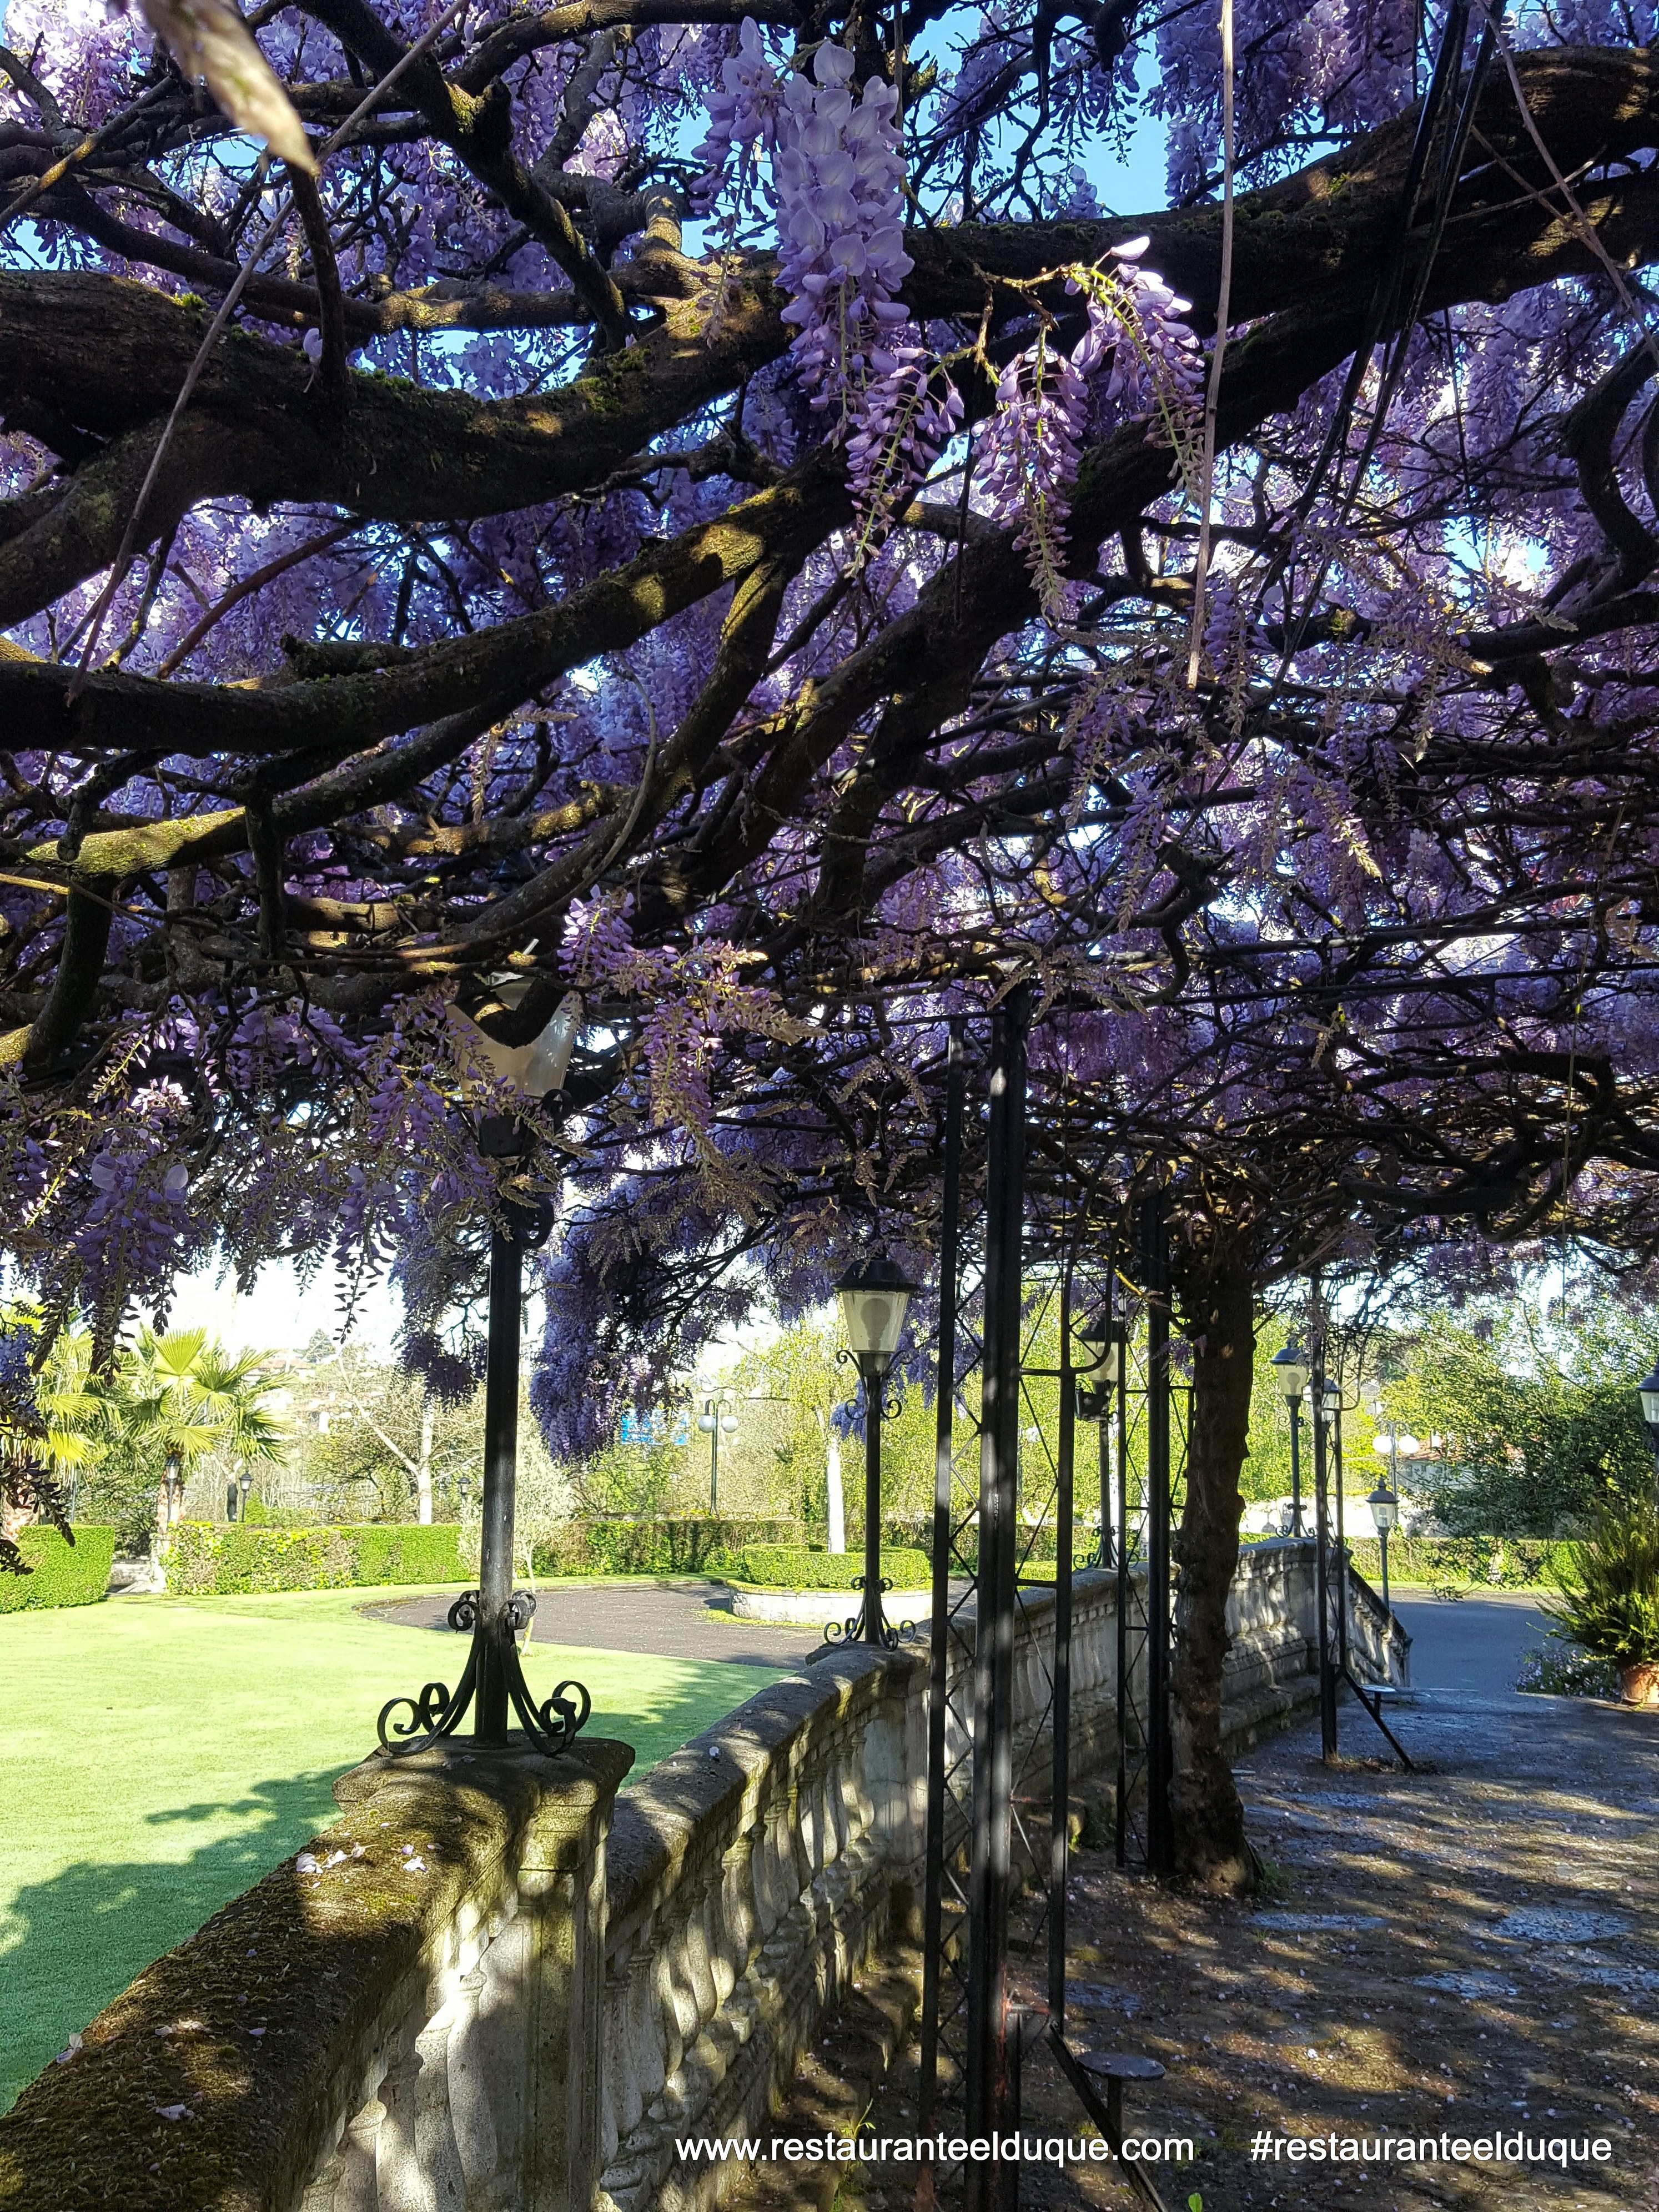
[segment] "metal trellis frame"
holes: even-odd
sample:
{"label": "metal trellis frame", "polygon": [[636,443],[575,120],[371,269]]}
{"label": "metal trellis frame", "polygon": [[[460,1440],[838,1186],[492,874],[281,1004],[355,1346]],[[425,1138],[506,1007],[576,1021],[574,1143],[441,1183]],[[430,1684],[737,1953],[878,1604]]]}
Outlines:
{"label": "metal trellis frame", "polygon": [[[1000,2137],[1018,2126],[1022,2053],[1042,2038],[1116,2153],[1122,2149],[1115,2119],[1064,2037],[1077,1395],[1072,1340],[1081,1209],[1061,1265],[1032,1296],[1031,1337],[1059,1310],[1060,1366],[1036,1366],[1022,1346],[1025,1288],[1024,1142],[1028,991],[1015,988],[993,1015],[991,1041],[976,1509],[964,1496],[957,1423],[974,1424],[958,1388],[962,1344],[970,1334],[962,1285],[962,1170],[968,1087],[960,1030],[953,1035],[947,1073],[936,1440],[918,2134],[937,2142],[941,2108],[959,2093],[967,2136]],[[1024,1606],[1022,1504],[1035,1529],[1055,1529],[1054,1658],[1038,1711],[1015,1726],[1015,1666]],[[1120,1461],[1115,1502],[1105,1444],[1101,1553],[1115,1565],[1142,1549],[1129,1518],[1129,1429],[1121,1361],[1115,1427]],[[1058,1380],[1060,1415],[1049,1488],[1039,1497],[1034,1457],[1022,1496],[1021,1409],[1028,1387],[1039,1376]],[[1047,1948],[1047,2003],[1016,2002],[1009,1968],[1016,1871],[1037,1878],[1036,1929],[1023,1927],[1020,1949]],[[1013,2212],[1019,2191],[1016,2161],[969,2163],[962,2172],[964,2212]],[[1121,2169],[1146,2204],[1164,2212],[1149,2175],[1127,2160]],[[976,1527],[972,1596],[951,1585]],[[1046,1744],[1049,1771],[1035,1793],[1022,1787],[1037,1774]],[[932,2202],[932,2166],[924,2172],[919,2202]],[[1114,1541],[1109,1515],[1115,1502],[1121,1522]],[[1167,1380],[1167,1326],[1160,1374]]]}

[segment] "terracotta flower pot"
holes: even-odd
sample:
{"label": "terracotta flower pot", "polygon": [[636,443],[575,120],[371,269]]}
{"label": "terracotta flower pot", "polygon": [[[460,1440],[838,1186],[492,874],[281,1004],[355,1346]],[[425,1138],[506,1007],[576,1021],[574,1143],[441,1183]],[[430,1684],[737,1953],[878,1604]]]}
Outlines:
{"label": "terracotta flower pot", "polygon": [[1623,1701],[1632,1705],[1647,1706],[1659,1705],[1659,1662],[1642,1662],[1620,1666],[1619,1672]]}

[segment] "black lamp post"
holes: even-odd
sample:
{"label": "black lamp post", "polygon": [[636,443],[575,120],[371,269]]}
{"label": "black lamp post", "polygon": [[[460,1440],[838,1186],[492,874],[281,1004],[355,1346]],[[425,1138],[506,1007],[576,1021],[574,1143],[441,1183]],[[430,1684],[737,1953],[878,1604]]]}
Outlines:
{"label": "black lamp post", "polygon": [[1656,1474],[1659,1474],[1659,1362],[1656,1362],[1655,1369],[1637,1386],[1637,1393],[1650,1449],[1654,1456]]}
{"label": "black lamp post", "polygon": [[1381,1553],[1382,1594],[1385,1609],[1389,1607],[1389,1588],[1388,1555],[1389,1536],[1399,1523],[1399,1498],[1384,1480],[1380,1480],[1367,1499],[1379,1540]]}
{"label": "black lamp post", "polygon": [[1302,1398],[1311,1372],[1298,1345],[1291,1340],[1271,1360],[1275,1386],[1287,1403],[1290,1421],[1292,1497],[1291,1534],[1299,1537],[1303,1533],[1299,1453],[1299,1425]]}
{"label": "black lamp post", "polygon": [[1334,1491],[1334,1556],[1336,1574],[1337,1651],[1336,1668],[1340,1677],[1348,1672],[1348,1558],[1346,1543],[1345,1515],[1345,1475],[1343,1454],[1342,1415],[1345,1409],[1340,1383],[1327,1376],[1323,1385],[1329,1435],[1328,1463]]}
{"label": "black lamp post", "polygon": [[739,1425],[735,1413],[729,1410],[736,1400],[731,1389],[718,1389],[711,1386],[704,1393],[704,1409],[697,1419],[698,1431],[709,1436],[711,1451],[709,1508],[711,1517],[718,1515],[718,1480],[720,1449],[722,1435],[729,1440],[737,1435]]}
{"label": "black lamp post", "polygon": [[[443,1682],[427,1682],[417,1697],[394,1697],[381,1709],[378,1726],[381,1745],[393,1755],[417,1751],[453,1734],[471,1705],[475,1742],[495,1748],[507,1746],[510,1711],[515,1711],[529,1744],[550,1754],[566,1749],[589,1717],[589,1694],[579,1682],[562,1680],[538,1706],[532,1698],[519,1660],[517,1638],[534,1611],[534,1595],[512,1588],[524,1251],[540,1248],[551,1229],[551,1209],[544,1199],[501,1197],[490,1231],[479,1587],[464,1593],[449,1609],[449,1626],[472,1637],[465,1668],[453,1695]],[[499,1047],[489,1054],[501,1078],[529,1098],[562,1091],[580,1022],[580,1000],[571,994],[532,1045],[510,1055]],[[482,1156],[507,1165],[526,1160],[535,1142],[530,1129],[514,1115],[481,1117],[476,1133]],[[407,1707],[407,1720],[393,1718]]]}
{"label": "black lamp post", "polygon": [[881,1511],[881,1424],[885,1407],[887,1381],[902,1330],[909,1301],[916,1288],[888,1255],[878,1252],[849,1267],[836,1285],[849,1351],[863,1380],[866,1405],[865,1570],[860,1583],[863,1594],[859,1636],[872,1645],[889,1642],[881,1603],[884,1585],[880,1568]]}

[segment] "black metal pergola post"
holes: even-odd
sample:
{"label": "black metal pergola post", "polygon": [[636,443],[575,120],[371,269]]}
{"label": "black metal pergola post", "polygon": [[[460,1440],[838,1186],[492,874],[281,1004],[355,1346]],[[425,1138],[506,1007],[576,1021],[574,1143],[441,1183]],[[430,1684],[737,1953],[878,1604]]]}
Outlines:
{"label": "black metal pergola post", "polygon": [[1334,1499],[1334,1550],[1336,1594],[1337,1668],[1339,1679],[1350,1672],[1349,1633],[1350,1584],[1348,1552],[1346,1545],[1342,1416],[1340,1393],[1333,1396],[1331,1406],[1331,1466]]}
{"label": "black metal pergola post", "polygon": [[483,1486],[480,1534],[479,1623],[475,1631],[477,1698],[473,1734],[478,1741],[501,1746],[506,1742],[510,1699],[505,1650],[516,1650],[516,1634],[489,1634],[486,1625],[506,1622],[513,1598],[513,1544],[516,1485],[516,1455],[522,1291],[522,1246],[496,1225],[490,1239],[486,1364]]}
{"label": "black metal pergola post", "polygon": [[1148,1199],[1143,1218],[1143,1273],[1147,1297],[1148,1396],[1146,1422],[1147,1547],[1147,1860],[1149,1870],[1161,1874],[1174,1867],[1174,1838],[1170,1802],[1172,1758],[1170,1723],[1171,1535],[1169,1266],[1167,1213],[1161,1190]]}
{"label": "black metal pergola post", "polygon": [[[1030,988],[1018,985],[993,1017],[987,1183],[987,1233],[975,1669],[973,1808],[968,1914],[969,1972],[965,2094],[967,2133],[972,2137],[997,2136],[1006,2130],[1013,2089],[1009,2049],[1008,1946],[1012,1859],[1012,1724],[1026,1032],[1030,1010]],[[969,2163],[964,2174],[964,2212],[994,2212],[1014,2201],[1018,2166]]]}
{"label": "black metal pergola post", "polygon": [[944,1935],[947,1728],[957,1310],[958,1298],[960,1188],[966,1093],[966,1071],[960,1026],[953,1025],[949,1041],[945,1118],[937,1356],[935,1480],[931,1564],[927,1830],[923,1909],[924,1946],[919,2080],[919,2135],[931,2141],[937,2109]]}
{"label": "black metal pergola post", "polygon": [[1128,1374],[1131,1331],[1127,1324],[1122,1327],[1116,1394],[1118,1460],[1116,1547],[1115,1672],[1116,1696],[1115,1727],[1116,1756],[1114,1855],[1116,1866],[1121,1869],[1127,1864],[1129,1836],[1128,1798],[1130,1770],[1128,1720],[1131,1706],[1130,1673],[1131,1528],[1129,1499],[1128,1413]]}
{"label": "black metal pergola post", "polygon": [[[478,1587],[462,1595],[449,1609],[450,1626],[472,1638],[465,1668],[453,1694],[443,1681],[428,1681],[416,1696],[394,1697],[380,1711],[378,1730],[382,1747],[394,1757],[421,1750],[454,1734],[471,1707],[475,1742],[495,1749],[507,1747],[513,1712],[530,1744],[550,1755],[566,1749],[588,1719],[591,1701],[584,1686],[567,1679],[538,1705],[523,1675],[516,1638],[535,1612],[534,1596],[512,1587],[524,1253],[544,1243],[551,1220],[550,1207],[507,1197],[502,1200],[490,1233],[485,1387],[485,1423]],[[480,1123],[479,1144],[486,1157],[511,1162],[524,1158],[530,1140],[521,1123],[493,1116]]]}
{"label": "black metal pergola post", "polygon": [[1316,1330],[1312,1358],[1311,1382],[1316,1534],[1316,1579],[1322,1754],[1328,1761],[1338,1756],[1337,1676],[1332,1661],[1330,1627],[1329,1543],[1328,1432],[1324,1397],[1324,1329],[1316,1285],[1313,1299]]}
{"label": "black metal pergola post", "polygon": [[1049,1852],[1048,1951],[1048,2019],[1052,2028],[1063,2033],[1065,2021],[1067,1927],[1067,1881],[1069,1851],[1071,1653],[1073,1616],[1074,1449],[1077,1407],[1072,1353],[1074,1247],[1067,1254],[1060,1286],[1060,1389],[1056,1462],[1056,1567]]}

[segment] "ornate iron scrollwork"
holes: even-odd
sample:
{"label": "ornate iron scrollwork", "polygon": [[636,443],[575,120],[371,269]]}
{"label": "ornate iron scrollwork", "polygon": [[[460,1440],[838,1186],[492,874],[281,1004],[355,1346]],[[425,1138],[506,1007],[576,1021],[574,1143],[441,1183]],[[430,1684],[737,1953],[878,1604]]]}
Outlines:
{"label": "ornate iron scrollwork", "polygon": [[[479,1590],[462,1592],[447,1610],[449,1628],[473,1635],[473,1648],[453,1694],[443,1682],[427,1682],[417,1697],[400,1696],[389,1700],[380,1713],[376,1729],[381,1747],[394,1757],[422,1749],[453,1734],[471,1703],[477,1688],[479,1645],[486,1632]],[[528,1626],[536,1609],[536,1597],[528,1591],[513,1591],[495,1630],[509,1698],[525,1733],[537,1747],[552,1756],[568,1748],[591,1717],[591,1698],[585,1686],[572,1679],[562,1680],[539,1705],[533,1699],[519,1658],[517,1636]],[[407,1719],[392,1717],[406,1709]]]}
{"label": "ornate iron scrollwork", "polygon": [[[865,1613],[862,1607],[842,1621],[827,1623],[823,1633],[823,1648],[832,1648],[864,1640]],[[884,1619],[879,1641],[884,1649],[896,1649],[901,1644],[915,1640],[920,1633],[919,1624],[907,1620],[895,1626]],[[893,1586],[890,1578],[883,1577],[878,1584],[878,1595],[884,1595]],[[866,1588],[866,1577],[855,1577],[851,1587],[861,1592]]]}

